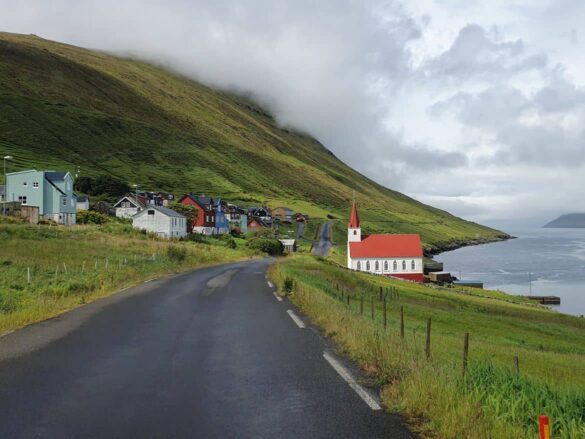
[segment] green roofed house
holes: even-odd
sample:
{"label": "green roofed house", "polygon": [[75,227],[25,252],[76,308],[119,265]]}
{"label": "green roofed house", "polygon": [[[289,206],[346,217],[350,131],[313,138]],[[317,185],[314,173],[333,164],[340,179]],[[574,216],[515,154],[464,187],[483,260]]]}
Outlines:
{"label": "green roofed house", "polygon": [[45,219],[52,220],[60,224],[71,225],[76,223],[76,200],[73,190],[73,178],[69,172],[27,170],[7,174],[6,200],[19,202],[24,206],[34,206],[39,208],[39,216]]}

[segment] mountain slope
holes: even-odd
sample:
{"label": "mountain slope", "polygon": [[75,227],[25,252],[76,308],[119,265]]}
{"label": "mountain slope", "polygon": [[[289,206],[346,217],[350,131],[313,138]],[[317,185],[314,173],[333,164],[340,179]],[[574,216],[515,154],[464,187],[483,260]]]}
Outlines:
{"label": "mountain slope", "polygon": [[585,228],[585,213],[572,213],[559,216],[559,217],[543,226],[545,228]]}
{"label": "mountain slope", "polygon": [[153,65],[45,40],[37,37],[0,33],[0,152],[15,156],[12,170],[31,167],[76,169],[80,165],[83,175],[107,174],[138,184],[143,188],[173,191],[177,194],[188,191],[210,194],[250,204],[264,202],[271,206],[284,204],[320,217],[330,214],[343,218],[347,217],[352,191],[356,191],[364,224],[372,231],[420,233],[427,245],[463,240],[487,240],[502,236],[501,232],[459,219],[445,212],[428,206],[379,185],[351,169],[313,138],[278,126],[269,114],[253,102],[230,93],[215,90]]}

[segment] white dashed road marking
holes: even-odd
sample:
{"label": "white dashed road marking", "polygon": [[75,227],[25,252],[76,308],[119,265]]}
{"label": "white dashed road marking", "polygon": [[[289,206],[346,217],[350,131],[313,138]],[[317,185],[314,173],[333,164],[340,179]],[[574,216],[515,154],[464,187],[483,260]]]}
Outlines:
{"label": "white dashed road marking", "polygon": [[271,281],[267,281],[267,283],[270,288],[274,288],[274,286],[272,282]]}
{"label": "white dashed road marking", "polygon": [[336,371],[360,397],[372,410],[381,410],[381,407],[375,399],[360,385],[356,381],[348,370],[336,359],[332,355],[325,351],[323,354],[324,357]]}
{"label": "white dashed road marking", "polygon": [[291,318],[296,324],[299,328],[303,329],[306,327],[303,321],[291,310],[287,310],[287,312]]}
{"label": "white dashed road marking", "polygon": [[273,293],[275,298],[280,302],[282,302],[283,299],[275,292]]}

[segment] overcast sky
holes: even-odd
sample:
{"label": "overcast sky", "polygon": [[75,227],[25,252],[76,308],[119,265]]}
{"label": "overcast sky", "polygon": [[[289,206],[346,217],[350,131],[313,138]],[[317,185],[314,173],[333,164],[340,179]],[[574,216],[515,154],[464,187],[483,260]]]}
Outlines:
{"label": "overcast sky", "polygon": [[384,185],[461,216],[487,224],[524,223],[536,226],[564,212],[585,211],[585,31],[585,2],[581,0],[419,0],[397,1],[161,0],[0,0],[0,30],[27,33],[92,48],[135,54],[169,64],[180,71],[212,85],[251,92],[274,112],[281,124],[297,127],[315,136],[345,162]]}

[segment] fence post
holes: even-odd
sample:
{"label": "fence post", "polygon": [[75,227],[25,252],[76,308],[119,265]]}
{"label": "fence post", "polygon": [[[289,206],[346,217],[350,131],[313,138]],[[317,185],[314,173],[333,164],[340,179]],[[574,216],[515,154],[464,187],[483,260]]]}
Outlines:
{"label": "fence post", "polygon": [[519,369],[519,358],[517,353],[514,357],[514,368],[516,373],[519,374],[520,370]]}
{"label": "fence post", "polygon": [[82,263],[82,268],[81,273],[83,274],[85,270],[85,266],[86,262],[84,260]]}
{"label": "fence post", "polygon": [[27,283],[31,283],[31,272],[30,267],[27,267]]}
{"label": "fence post", "polygon": [[431,318],[428,318],[427,322],[426,341],[426,349],[425,349],[427,361],[431,356]]}
{"label": "fence post", "polygon": [[379,288],[379,301],[382,301],[383,289],[383,288],[381,285]]}
{"label": "fence post", "polygon": [[105,267],[106,271],[108,269],[108,265],[109,263],[108,258],[106,258]]}
{"label": "fence post", "polygon": [[386,330],[387,326],[387,305],[386,296],[384,296],[383,301],[383,320],[384,330]]}
{"label": "fence post", "polygon": [[465,376],[467,370],[468,362],[468,358],[469,338],[469,333],[466,332],[464,336],[464,340],[463,359],[463,376]]}
{"label": "fence post", "polygon": [[347,297],[347,305],[349,309],[350,306],[350,296],[348,292]]}
{"label": "fence post", "polygon": [[403,340],[404,338],[404,313],[403,306],[401,306],[400,309],[400,335]]}
{"label": "fence post", "polygon": [[374,296],[371,296],[371,318],[373,322],[374,320]]}
{"label": "fence post", "polygon": [[364,297],[362,293],[360,300],[360,313],[363,317],[364,311]]}

